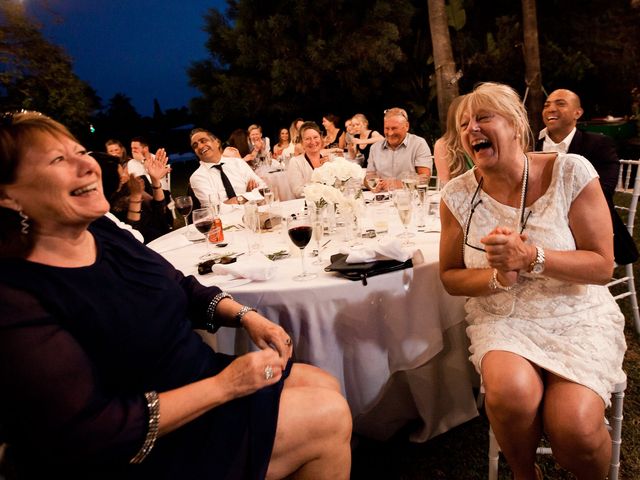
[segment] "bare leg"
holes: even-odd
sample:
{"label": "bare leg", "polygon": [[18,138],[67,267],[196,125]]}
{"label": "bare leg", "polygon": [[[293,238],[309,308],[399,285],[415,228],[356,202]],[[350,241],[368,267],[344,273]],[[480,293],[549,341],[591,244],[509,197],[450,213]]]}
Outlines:
{"label": "bare leg", "polygon": [[611,439],[604,423],[604,403],[601,397],[588,388],[551,374],[547,375],[543,414],[545,429],[549,437],[556,460],[565,468],[571,471],[579,480],[603,480],[607,475],[611,453]]}
{"label": "bare leg", "polygon": [[298,387],[305,386],[323,388],[327,388],[340,393],[341,389],[338,381],[334,376],[319,368],[308,364],[294,364],[290,376],[286,379],[285,384],[289,387]]}
{"label": "bare leg", "polygon": [[266,479],[279,479],[291,475],[295,479],[334,480],[347,480],[350,474],[351,464],[351,453],[350,444],[352,421],[349,408],[344,398],[337,390],[337,381],[317,368],[295,364],[291,374],[285,383],[281,398],[278,422],[274,447]]}
{"label": "bare leg", "polygon": [[539,369],[527,360],[515,354],[504,351],[491,351],[484,356],[481,367],[485,396],[486,410],[496,438],[512,470],[516,480],[535,480],[535,451],[541,437],[542,425],[539,409],[544,391],[544,386]]}

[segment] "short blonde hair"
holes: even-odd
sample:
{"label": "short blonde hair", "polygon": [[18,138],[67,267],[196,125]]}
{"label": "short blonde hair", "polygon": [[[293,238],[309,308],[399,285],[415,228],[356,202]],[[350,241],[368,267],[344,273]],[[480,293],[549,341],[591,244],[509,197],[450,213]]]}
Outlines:
{"label": "short blonde hair", "polygon": [[358,113],[352,117],[352,120],[355,119],[359,120],[365,127],[368,127],[369,123],[367,118],[366,118],[364,114]]}
{"label": "short blonde hair", "polygon": [[408,115],[405,109],[394,107],[384,111],[384,119],[395,116],[399,116],[404,118],[404,120],[408,122]]}
{"label": "short blonde hair", "polygon": [[526,109],[521,101],[517,92],[512,88],[506,85],[492,82],[488,82],[477,85],[472,92],[464,96],[456,112],[456,132],[460,133],[461,116],[470,109],[476,111],[483,108],[501,115],[509,121],[515,130],[518,142],[524,151],[528,151],[529,147],[532,143],[533,136],[528,121]]}

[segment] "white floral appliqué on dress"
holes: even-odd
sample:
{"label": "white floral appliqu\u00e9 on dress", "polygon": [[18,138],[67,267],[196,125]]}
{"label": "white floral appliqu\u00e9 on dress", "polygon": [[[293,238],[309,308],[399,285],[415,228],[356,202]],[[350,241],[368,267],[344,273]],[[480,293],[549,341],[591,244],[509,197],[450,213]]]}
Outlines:
{"label": "white floral appliqu\u00e9 on dress", "polygon": [[[471,342],[470,359],[479,373],[483,355],[492,350],[510,351],[528,359],[545,370],[594,390],[609,406],[612,387],[626,378],[621,366],[626,346],[623,332],[625,319],[607,287],[598,285],[575,284],[538,275],[520,274],[519,285],[514,290],[485,296],[469,298],[466,304],[467,333]],[[582,190],[597,174],[592,165],[583,157],[572,154],[559,154],[554,164],[551,183],[546,193],[525,210],[525,216],[531,210],[525,230],[530,242],[550,250],[576,250],[575,241],[568,224],[568,214],[572,203]],[[501,204],[480,190],[478,194],[481,201],[474,211],[466,243],[482,248],[479,240],[498,225],[513,226],[517,220],[519,209]],[[478,185],[472,170],[447,183],[442,193],[442,199],[464,229],[471,205],[471,199]],[[467,268],[488,268],[486,253],[465,246],[464,261]]]}

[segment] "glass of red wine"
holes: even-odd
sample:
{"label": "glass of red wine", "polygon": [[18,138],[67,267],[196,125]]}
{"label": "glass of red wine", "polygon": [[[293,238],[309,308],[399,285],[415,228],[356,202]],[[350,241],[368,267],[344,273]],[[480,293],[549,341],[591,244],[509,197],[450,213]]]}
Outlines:
{"label": "glass of red wine", "polygon": [[209,242],[209,232],[214,222],[214,216],[212,210],[209,208],[201,208],[199,209],[193,210],[192,215],[193,224],[199,232],[205,236],[205,240],[207,252],[203,257],[208,257],[211,252]]}
{"label": "glass of red wine", "polygon": [[313,226],[310,215],[303,213],[293,215],[287,219],[287,230],[291,241],[301,250],[301,260],[302,270],[301,274],[294,276],[292,280],[300,281],[304,281],[312,279],[318,276],[314,273],[308,273],[306,270],[304,255],[304,249],[308,244],[312,238]]}
{"label": "glass of red wine", "polygon": [[175,198],[175,205],[177,210],[183,217],[186,227],[188,227],[188,215],[190,214],[193,207],[193,201],[191,196],[179,196]]}

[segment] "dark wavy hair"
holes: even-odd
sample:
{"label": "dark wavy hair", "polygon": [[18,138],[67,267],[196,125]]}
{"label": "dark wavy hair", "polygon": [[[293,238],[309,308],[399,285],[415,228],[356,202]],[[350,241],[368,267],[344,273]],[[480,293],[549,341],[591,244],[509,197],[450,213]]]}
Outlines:
{"label": "dark wavy hair", "polygon": [[[13,184],[17,178],[17,173],[20,163],[23,159],[27,149],[41,135],[50,135],[57,138],[64,137],[77,141],[67,128],[48,117],[37,112],[2,113],[0,124],[0,198],[7,198],[5,187]],[[0,257],[6,258],[11,257],[25,258],[32,251],[34,244],[33,227],[26,235],[21,233],[21,218],[18,212],[10,208],[0,207]]]}

